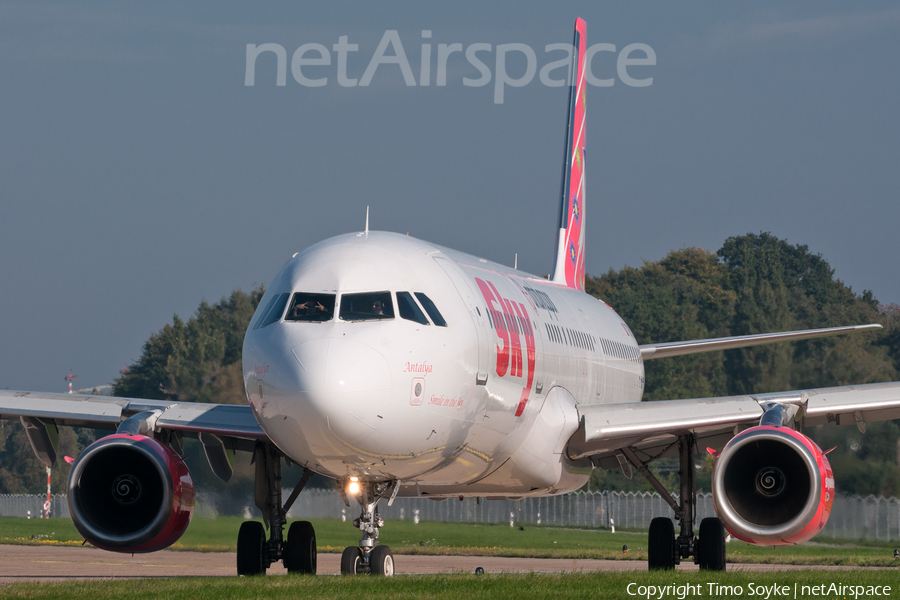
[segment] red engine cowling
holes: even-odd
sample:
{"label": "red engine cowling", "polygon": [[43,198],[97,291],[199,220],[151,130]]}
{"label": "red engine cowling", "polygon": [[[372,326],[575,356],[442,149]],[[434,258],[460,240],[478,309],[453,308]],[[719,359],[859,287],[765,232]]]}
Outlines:
{"label": "red engine cowling", "polygon": [[718,455],[712,478],[713,495],[716,512],[728,531],[740,540],[759,545],[778,545],[799,544],[812,538],[824,527],[830,514],[834,497],[834,478],[829,462],[820,448],[803,434],[788,428],[765,425],[749,429],[735,436]]}
{"label": "red engine cowling", "polygon": [[97,441],[84,450],[74,464],[68,480],[68,504],[74,524],[81,535],[94,546],[110,551],[134,553],[150,552],[166,548],[179,539],[188,527],[194,510],[194,485],[188,469],[184,462],[171,448],[152,438],[141,435],[114,434]]}

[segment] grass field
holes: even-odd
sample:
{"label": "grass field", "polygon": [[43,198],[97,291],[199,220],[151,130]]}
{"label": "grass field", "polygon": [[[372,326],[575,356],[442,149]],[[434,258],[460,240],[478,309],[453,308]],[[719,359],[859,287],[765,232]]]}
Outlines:
{"label": "grass field", "polygon": [[[896,597],[898,586],[894,571],[803,571],[787,573],[600,573],[586,574],[472,575],[403,576],[394,578],[293,576],[244,578],[184,578],[107,582],[67,582],[59,584],[16,584],[0,588],[3,598],[19,598],[112,600],[165,598],[173,600],[313,598],[327,600],[389,597],[393,600],[415,600],[504,599],[517,600],[567,598],[660,598],[659,590],[642,590],[639,586],[672,586],[662,598],[692,598],[709,597],[732,598],[847,598]],[[786,595],[772,596],[773,584]],[[828,586],[854,586],[834,589],[839,593],[829,593]],[[817,590],[812,586],[826,586]]]}
{"label": "grass field", "polygon": [[[394,600],[419,599],[440,600],[479,599],[586,598],[590,597],[679,599],[709,597],[736,598],[795,598],[814,598],[897,597],[899,586],[895,569],[876,571],[802,571],[763,573],[640,572],[571,574],[402,576],[395,578],[304,576],[187,578],[122,581],[9,584],[0,587],[0,598],[18,598],[110,600],[164,598],[175,600],[291,598],[337,599],[386,596]],[[598,531],[525,526],[524,531],[504,524],[463,524],[403,521],[387,523],[380,539],[398,554],[483,555],[585,558],[646,559],[646,537],[644,533]],[[759,548],[736,542],[728,545],[728,562],[900,566],[892,557],[893,547],[886,544],[811,544],[787,548]],[[79,545],[83,542],[69,520],[0,518],[0,544]],[[175,549],[209,551],[234,551],[236,532],[242,519],[222,517],[213,520],[196,519]],[[333,520],[315,520],[320,552],[335,552],[357,542],[358,535],[349,523]],[[772,585],[779,586],[780,595],[773,595]],[[622,552],[623,543],[630,549],[627,555]],[[841,585],[861,587],[829,589]],[[815,590],[809,586],[826,586]]]}
{"label": "grass field", "polygon": [[[415,523],[408,521],[390,521],[381,531],[380,543],[388,545],[398,554],[460,555],[565,558],[631,559],[646,560],[646,533],[620,531],[614,534],[604,530],[570,529],[524,525],[524,530],[504,524],[484,524],[428,522]],[[740,542],[730,542],[727,547],[727,560],[732,563],[815,564],[870,566],[900,566],[900,560],[893,559],[893,549],[898,545],[883,543],[810,543],[799,546],[771,548],[756,547]],[[0,518],[0,544],[81,545],[82,539],[69,519],[38,519]],[[198,551],[235,551],[237,532],[242,519],[235,517],[220,517],[216,519],[195,519],[184,536],[171,549]],[[359,535],[350,523],[337,520],[314,520],[319,551],[340,553],[345,546],[358,544]],[[623,553],[622,546],[627,544],[628,554]]]}

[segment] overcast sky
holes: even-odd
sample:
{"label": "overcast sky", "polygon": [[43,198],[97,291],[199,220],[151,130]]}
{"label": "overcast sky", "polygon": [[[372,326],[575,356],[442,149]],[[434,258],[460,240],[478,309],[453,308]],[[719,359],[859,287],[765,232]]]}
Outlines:
{"label": "overcast sky", "polygon": [[[517,252],[520,268],[540,275],[551,271],[567,89],[542,84],[539,71],[562,54],[544,51],[547,44],[570,43],[575,16],[587,20],[588,45],[606,43],[593,59],[593,75],[614,85],[587,89],[587,273],[595,274],[660,258],[672,249],[693,245],[716,251],[727,237],[765,230],[821,254],[856,293],[869,288],[882,303],[900,302],[898,62],[900,58],[900,9],[892,2],[751,3],[625,2],[456,2],[443,4],[375,2],[241,4],[202,2],[109,3],[0,2],[0,388],[63,392],[71,368],[77,388],[105,384],[140,355],[142,343],[177,314],[187,319],[203,298],[213,303],[232,290],[268,282],[291,254],[332,235],[363,229],[366,205],[371,206],[370,228],[402,232],[511,265]],[[523,87],[503,86],[497,103],[498,45],[523,44],[535,52],[535,76]],[[416,85],[410,87],[399,64],[380,64],[365,86],[340,83],[363,82],[380,42],[396,30]],[[285,85],[279,86],[275,52],[256,58],[254,85],[246,85],[248,45],[276,44],[286,50]],[[301,78],[323,81],[317,88],[298,83],[291,60],[304,43],[324,46],[330,65],[297,64]],[[655,56],[655,65],[625,65],[624,77],[651,83],[637,88],[619,75],[618,60],[646,58],[642,50],[619,56],[630,44],[645,44]],[[525,54],[510,47],[504,59],[508,78],[527,75]],[[437,86],[438,44],[460,44],[463,50],[447,57],[446,85]],[[486,85],[464,85],[485,77],[465,55],[474,43],[491,79]],[[346,53],[346,74],[334,47],[343,35],[359,49]],[[421,86],[423,43],[431,46],[429,85]],[[298,59],[319,59],[318,46],[310,46]]]}

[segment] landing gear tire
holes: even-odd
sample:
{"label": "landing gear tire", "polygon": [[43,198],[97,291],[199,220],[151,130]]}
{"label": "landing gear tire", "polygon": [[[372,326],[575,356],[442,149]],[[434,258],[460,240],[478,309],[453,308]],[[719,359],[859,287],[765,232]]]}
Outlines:
{"label": "landing gear tire", "polygon": [[241,524],[237,544],[237,569],[238,575],[250,576],[264,574],[267,567],[265,560],[265,550],[266,538],[263,524],[255,521],[248,521]]}
{"label": "landing gear tire", "polygon": [[723,526],[718,518],[707,518],[702,520],[699,528],[698,553],[698,563],[701,570],[716,571],[725,571],[725,532]]}
{"label": "landing gear tire", "polygon": [[359,573],[362,560],[362,552],[359,547],[353,546],[355,547],[346,547],[342,553],[341,560],[341,575],[355,575]]}
{"label": "landing gear tire", "polygon": [[316,538],[314,528],[310,522],[304,521],[296,521],[290,526],[286,543],[283,563],[289,573],[310,574],[316,574],[317,560]]}
{"label": "landing gear tire", "polygon": [[389,577],[394,575],[394,564],[392,552],[389,547],[380,545],[373,548],[369,556],[370,573],[373,575],[385,576]]}
{"label": "landing gear tire", "polygon": [[652,520],[649,529],[648,560],[649,570],[674,570],[676,562],[674,525],[670,518],[664,517],[657,517]]}

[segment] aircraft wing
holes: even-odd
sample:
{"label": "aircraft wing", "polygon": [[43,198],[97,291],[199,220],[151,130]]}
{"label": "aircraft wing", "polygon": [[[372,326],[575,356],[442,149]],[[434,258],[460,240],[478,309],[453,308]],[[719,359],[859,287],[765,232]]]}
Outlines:
{"label": "aircraft wing", "polygon": [[233,449],[252,450],[256,440],[266,441],[268,437],[258,424],[249,406],[176,402],[74,394],[58,394],[0,390],[0,419],[36,419],[46,425],[63,425],[115,430],[125,419],[146,411],[160,411],[155,427],[175,431],[188,437],[199,437],[203,434],[216,436]]}
{"label": "aircraft wing", "polygon": [[579,405],[577,409],[581,425],[569,443],[568,454],[573,458],[594,457],[596,463],[604,468],[615,468],[618,464],[617,451],[628,446],[643,460],[664,456],[674,451],[678,435],[693,431],[700,447],[709,446],[720,448],[740,430],[757,425],[768,403],[795,405],[800,428],[832,422],[840,425],[855,424],[865,432],[865,423],[900,418],[900,382],[892,382],[742,396],[642,402],[622,404]]}
{"label": "aircraft wing", "polygon": [[855,332],[879,330],[883,327],[879,324],[869,324],[865,325],[850,326],[798,331],[760,334],[719,338],[640,345],[641,358],[645,360],[705,352],[738,348],[779,342],[818,338]]}

